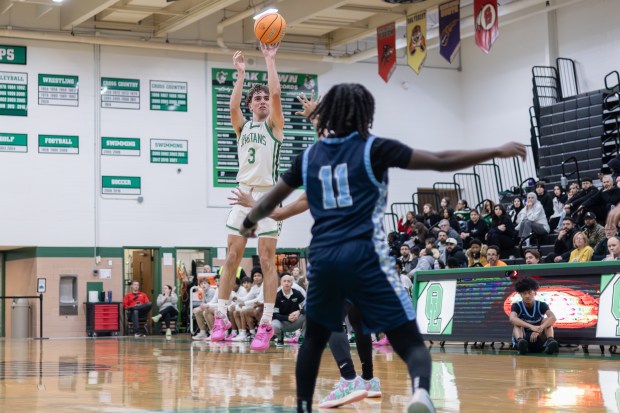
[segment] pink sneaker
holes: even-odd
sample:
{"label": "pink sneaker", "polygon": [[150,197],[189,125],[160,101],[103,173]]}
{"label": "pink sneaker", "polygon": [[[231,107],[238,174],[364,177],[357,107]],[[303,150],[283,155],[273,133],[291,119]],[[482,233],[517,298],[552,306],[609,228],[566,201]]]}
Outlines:
{"label": "pink sneaker", "polygon": [[389,346],[390,344],[388,340],[387,336],[384,335],[382,339],[373,343],[372,342],[373,346]]}
{"label": "pink sneaker", "polygon": [[291,344],[297,344],[299,342],[299,338],[300,337],[296,336],[295,337],[284,339],[284,343]]}
{"label": "pink sneaker", "polygon": [[270,341],[274,334],[273,327],[269,324],[265,323],[260,325],[258,329],[255,337],[250,345],[250,349],[256,351],[264,351],[268,349],[270,344]]}
{"label": "pink sneaker", "polygon": [[237,333],[233,333],[229,334],[229,335],[225,337],[224,341],[233,341],[233,340],[237,335]]}
{"label": "pink sneaker", "polygon": [[226,331],[232,327],[231,323],[225,318],[216,317],[214,321],[214,326],[210,337],[212,342],[223,341],[226,336]]}

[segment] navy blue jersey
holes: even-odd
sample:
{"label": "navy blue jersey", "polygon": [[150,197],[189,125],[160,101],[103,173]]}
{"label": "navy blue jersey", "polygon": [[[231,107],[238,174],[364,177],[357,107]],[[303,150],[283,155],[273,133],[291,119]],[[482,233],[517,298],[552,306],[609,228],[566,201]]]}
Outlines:
{"label": "navy blue jersey", "polygon": [[512,304],[511,308],[511,312],[515,312],[521,320],[533,325],[539,325],[543,322],[544,314],[549,310],[549,306],[544,302],[539,301],[535,299],[533,309],[528,310],[523,301],[517,302]]}
{"label": "navy blue jersey", "polygon": [[384,237],[382,225],[387,198],[387,167],[406,167],[410,159],[412,149],[396,141],[369,136],[366,140],[356,132],[343,138],[326,137],[305,150],[301,159],[296,159],[290,170],[281,177],[288,185],[296,187],[303,183],[306,189],[309,207],[315,222],[312,229],[311,247],[322,247],[339,244],[351,240],[368,240]]}

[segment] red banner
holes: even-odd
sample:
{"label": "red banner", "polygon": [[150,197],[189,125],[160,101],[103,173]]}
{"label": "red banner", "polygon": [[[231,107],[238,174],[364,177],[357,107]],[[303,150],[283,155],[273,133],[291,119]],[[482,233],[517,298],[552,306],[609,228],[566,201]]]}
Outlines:
{"label": "red banner", "polygon": [[498,25],[498,9],[497,0],[474,0],[475,41],[479,48],[481,48],[485,53],[489,53],[492,46],[499,34]]}
{"label": "red banner", "polygon": [[377,28],[378,65],[378,70],[379,74],[386,83],[388,82],[396,67],[395,30],[395,23],[393,22]]}

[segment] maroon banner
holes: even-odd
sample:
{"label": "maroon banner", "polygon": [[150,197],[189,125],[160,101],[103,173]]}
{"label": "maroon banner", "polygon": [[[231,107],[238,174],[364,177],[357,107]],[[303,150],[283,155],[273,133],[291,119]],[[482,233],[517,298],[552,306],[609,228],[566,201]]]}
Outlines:
{"label": "maroon banner", "polygon": [[393,22],[377,28],[378,65],[378,72],[382,79],[387,83],[392,75],[396,67],[395,30],[395,23]]}
{"label": "maroon banner", "polygon": [[499,34],[498,25],[498,9],[497,0],[474,0],[475,41],[479,48],[486,53],[488,53]]}

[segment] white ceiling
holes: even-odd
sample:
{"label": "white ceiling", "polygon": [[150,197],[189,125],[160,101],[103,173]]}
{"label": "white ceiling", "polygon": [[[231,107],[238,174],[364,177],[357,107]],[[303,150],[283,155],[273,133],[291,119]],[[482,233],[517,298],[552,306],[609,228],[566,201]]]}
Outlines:
{"label": "white ceiling", "polygon": [[[230,53],[229,49],[255,50],[257,45],[253,33],[253,15],[269,7],[276,7],[287,21],[287,33],[279,52],[295,58],[349,62],[372,58],[375,54],[376,27],[396,20],[401,35],[406,15],[424,9],[428,10],[429,32],[428,37],[431,48],[436,37],[437,5],[448,0],[423,0],[412,4],[396,5],[376,0],[174,0],[65,0],[61,4],[48,0],[0,0],[0,36],[9,37],[38,38],[86,43],[123,45],[135,47],[164,48],[209,53]],[[551,9],[574,3],[580,0],[500,0],[500,25]],[[473,0],[461,0],[462,29],[464,37],[473,32]]]}

